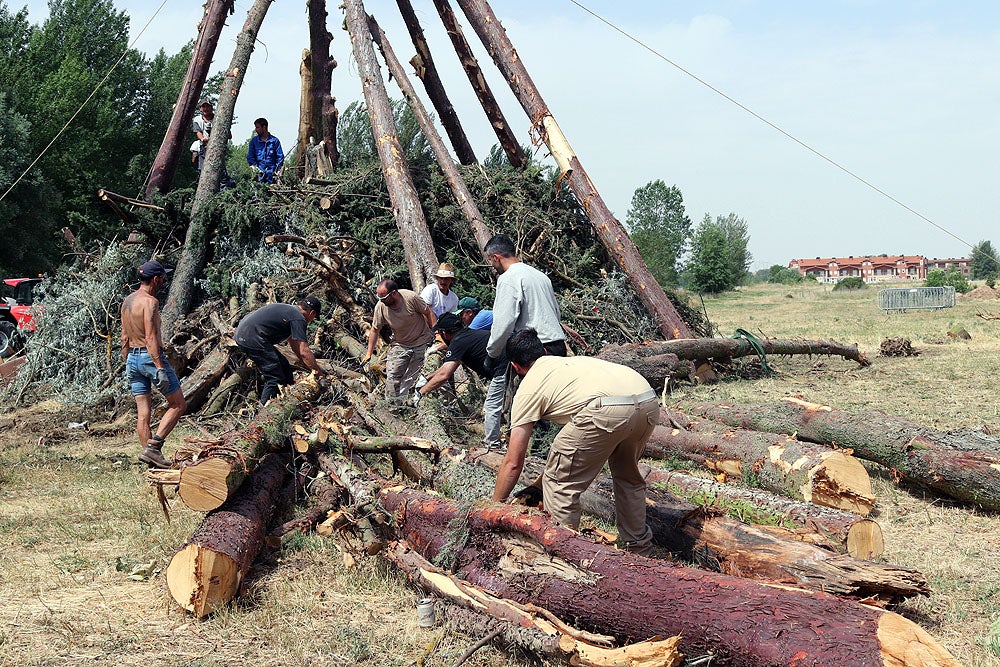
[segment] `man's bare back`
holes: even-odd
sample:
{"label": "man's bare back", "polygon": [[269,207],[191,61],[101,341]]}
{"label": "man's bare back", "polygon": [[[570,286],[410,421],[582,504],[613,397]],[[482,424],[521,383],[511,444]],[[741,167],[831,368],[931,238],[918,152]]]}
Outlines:
{"label": "man's bare back", "polygon": [[123,354],[127,356],[128,348],[145,347],[154,359],[158,359],[162,345],[158,300],[152,295],[140,288],[126,297],[123,302],[121,309],[122,331],[122,346]]}

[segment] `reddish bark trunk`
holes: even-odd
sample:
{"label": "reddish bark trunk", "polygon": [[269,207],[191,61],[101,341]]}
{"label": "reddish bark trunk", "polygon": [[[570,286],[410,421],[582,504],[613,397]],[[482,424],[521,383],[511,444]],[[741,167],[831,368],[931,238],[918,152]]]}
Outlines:
{"label": "reddish bark trunk", "polygon": [[[500,597],[541,606],[585,629],[617,636],[619,640],[642,639],[655,634],[682,636],[681,650],[690,655],[708,652],[724,654],[732,665],[762,666],[797,665],[844,667],[883,665],[933,665],[955,667],[959,664],[921,628],[894,614],[826,594],[771,586],[649,559],[590,541],[574,531],[557,526],[541,514],[495,505],[469,510],[413,489],[385,488],[380,495],[384,507],[395,515],[396,530],[428,560],[440,559],[460,577]],[[464,536],[456,545],[456,532]]]}
{"label": "reddish bark trunk", "polygon": [[197,101],[208,75],[221,31],[225,24],[226,17],[234,11],[234,0],[209,0],[194,45],[190,62],[168,126],[150,172],[145,195],[148,200],[156,190],[165,193],[171,188],[179,157],[185,145]]}
{"label": "reddish bark trunk", "polygon": [[447,0],[434,0],[434,4],[440,16],[473,89],[483,108],[511,165],[520,170],[527,166],[528,161],[523,149],[514,135],[491,89],[486,81],[478,62],[469,44],[465,38],[459,23]]}
{"label": "reddish bark trunk", "polygon": [[411,62],[414,66],[417,75],[423,83],[429,97],[448,135],[459,161],[464,165],[475,164],[477,160],[456,113],[448,97],[435,65],[418,19],[414,12],[409,0],[397,0],[397,4],[414,46],[417,52],[416,56]]}
{"label": "reddish bark trunk", "polygon": [[458,0],[459,5],[488,50],[530,119],[534,129],[546,143],[560,167],[563,176],[588,215],[599,237],[617,266],[628,276],[637,295],[666,338],[690,338],[692,334],[686,323],[682,320],[649,270],[623,226],[612,214],[559,129],[553,117],[499,21],[485,0]]}

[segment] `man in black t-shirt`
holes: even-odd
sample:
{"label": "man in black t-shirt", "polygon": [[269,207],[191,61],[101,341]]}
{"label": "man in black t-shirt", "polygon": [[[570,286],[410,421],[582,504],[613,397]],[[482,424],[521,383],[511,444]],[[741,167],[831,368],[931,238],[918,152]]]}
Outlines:
{"label": "man in black t-shirt", "polygon": [[461,364],[489,382],[484,407],[484,431],[486,447],[502,449],[500,438],[501,419],[505,389],[506,357],[501,355],[500,361],[491,367],[486,349],[490,336],[490,330],[475,330],[464,328],[460,317],[452,313],[445,313],[438,320],[434,328],[448,345],[442,364],[426,384],[415,391],[413,399],[414,406],[418,405],[423,396],[443,385],[451,378]]}
{"label": "man in black t-shirt", "polygon": [[238,325],[234,338],[240,348],[256,365],[265,378],[259,401],[264,405],[277,394],[279,385],[293,383],[293,378],[289,362],[274,346],[288,338],[292,350],[303,364],[320,375],[326,375],[326,371],[319,366],[306,341],[306,326],[320,314],[320,302],[314,297],[303,298],[297,305],[281,304],[268,304],[244,317]]}

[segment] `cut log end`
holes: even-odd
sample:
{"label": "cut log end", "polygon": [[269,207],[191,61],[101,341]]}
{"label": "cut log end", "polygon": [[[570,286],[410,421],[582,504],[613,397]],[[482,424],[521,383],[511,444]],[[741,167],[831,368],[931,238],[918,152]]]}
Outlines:
{"label": "cut log end", "polygon": [[823,465],[816,468],[811,477],[811,488],[808,495],[812,503],[849,511],[862,516],[867,516],[874,505],[876,499],[872,489],[870,476],[860,461],[839,451],[834,451],[823,456]]}
{"label": "cut log end", "polygon": [[186,506],[196,511],[209,511],[217,508],[225,502],[230,494],[228,479],[233,470],[232,464],[229,460],[219,457],[213,457],[182,468],[178,494]]}
{"label": "cut log end", "polygon": [[181,606],[201,618],[229,603],[235,595],[239,587],[241,578],[238,566],[233,559],[227,555],[209,550],[195,544],[189,544],[172,557],[166,571],[167,585],[173,599]]}
{"label": "cut log end", "polygon": [[846,543],[847,553],[853,557],[868,560],[873,560],[884,553],[884,543],[881,528],[877,522],[869,519],[865,519],[852,525],[848,532]]}
{"label": "cut log end", "polygon": [[886,612],[879,618],[877,634],[885,667],[960,667],[960,663],[924,629],[912,622],[892,612]]}

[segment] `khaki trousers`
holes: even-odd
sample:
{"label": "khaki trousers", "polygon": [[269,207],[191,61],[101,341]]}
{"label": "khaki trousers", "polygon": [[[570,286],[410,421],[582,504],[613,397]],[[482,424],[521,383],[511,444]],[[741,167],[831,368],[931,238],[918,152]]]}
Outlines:
{"label": "khaki trousers", "polygon": [[561,429],[551,447],[542,480],[545,508],[557,522],[578,529],[581,515],[580,497],[593,481],[607,461],[613,478],[616,516],[620,541],[639,546],[649,545],[653,536],[645,521],[646,513],[645,481],[637,465],[659,416],[659,402],[654,399],[637,405],[586,407]]}
{"label": "khaki trousers", "polygon": [[391,402],[402,402],[408,399],[421,370],[428,345],[426,343],[412,347],[408,347],[397,344],[393,344],[388,353],[386,365],[386,371],[385,398]]}

